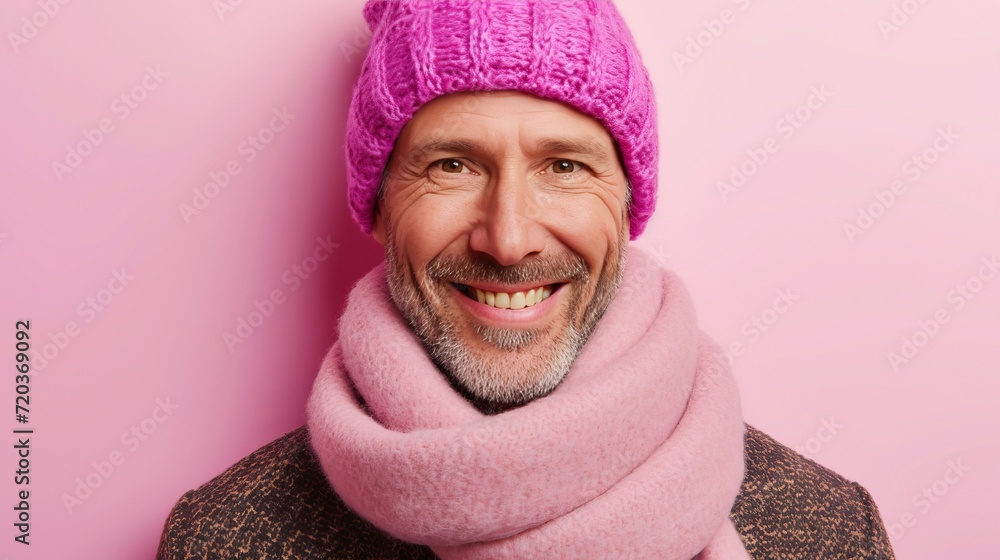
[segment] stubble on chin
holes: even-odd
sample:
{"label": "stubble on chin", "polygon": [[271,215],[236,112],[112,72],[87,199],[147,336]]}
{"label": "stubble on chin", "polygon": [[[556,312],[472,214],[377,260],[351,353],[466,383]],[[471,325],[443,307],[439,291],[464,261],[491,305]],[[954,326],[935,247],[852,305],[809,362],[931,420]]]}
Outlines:
{"label": "stubble on chin", "polygon": [[[583,259],[575,255],[552,259],[528,261],[505,268],[486,258],[459,258],[440,255],[430,262],[420,280],[403,264],[391,231],[387,235],[386,252],[389,291],[395,305],[425,347],[431,359],[455,389],[485,414],[494,414],[520,406],[550,393],[563,379],[617,291],[624,266],[626,236],[619,244],[617,255],[608,255],[596,282],[591,279]],[[518,329],[473,325],[463,329],[465,317],[448,302],[446,278],[478,279],[504,283],[530,282],[535,279],[553,277],[572,279],[563,289],[570,291],[560,296],[570,298],[563,303],[563,311],[545,329]],[[595,293],[585,305],[583,299],[591,284]]]}

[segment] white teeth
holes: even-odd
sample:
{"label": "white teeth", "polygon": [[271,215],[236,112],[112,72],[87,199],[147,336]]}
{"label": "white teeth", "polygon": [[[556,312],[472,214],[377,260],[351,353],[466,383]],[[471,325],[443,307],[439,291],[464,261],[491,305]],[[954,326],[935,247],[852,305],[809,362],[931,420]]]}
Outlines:
{"label": "white teeth", "polygon": [[523,292],[516,292],[512,293],[484,291],[477,288],[471,288],[474,292],[475,299],[479,302],[497,308],[518,310],[535,305],[551,296],[552,292],[552,286],[544,286]]}
{"label": "white teeth", "polygon": [[495,300],[495,307],[503,309],[506,309],[510,307],[510,296],[508,293],[500,292],[496,293]]}
{"label": "white teeth", "polygon": [[526,297],[524,292],[516,292],[510,296],[510,308],[515,310],[524,309],[526,302]]}

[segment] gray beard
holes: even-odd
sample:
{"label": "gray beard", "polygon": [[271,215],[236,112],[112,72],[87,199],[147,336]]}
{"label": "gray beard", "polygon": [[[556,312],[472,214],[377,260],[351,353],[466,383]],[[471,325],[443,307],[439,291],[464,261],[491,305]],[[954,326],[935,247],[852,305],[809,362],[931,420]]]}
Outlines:
{"label": "gray beard", "polygon": [[436,278],[485,278],[512,283],[540,278],[539,269],[563,271],[558,277],[574,278],[581,287],[590,281],[585,264],[579,257],[559,263],[504,267],[495,264],[442,262],[437,258],[427,265],[427,283],[420,289],[399,258],[392,231],[387,232],[386,255],[388,266],[388,285],[393,302],[427,350],[431,358],[456,390],[485,414],[495,414],[521,405],[548,394],[556,388],[565,377],[579,353],[613,298],[621,282],[628,236],[626,231],[619,244],[618,258],[607,261],[599,276],[594,296],[584,308],[580,289],[571,296],[563,319],[568,326],[551,338],[541,329],[507,329],[477,325],[475,330],[482,340],[500,352],[483,352],[464,343],[452,317],[444,316],[434,311],[429,298],[438,298],[435,286],[440,284]]}

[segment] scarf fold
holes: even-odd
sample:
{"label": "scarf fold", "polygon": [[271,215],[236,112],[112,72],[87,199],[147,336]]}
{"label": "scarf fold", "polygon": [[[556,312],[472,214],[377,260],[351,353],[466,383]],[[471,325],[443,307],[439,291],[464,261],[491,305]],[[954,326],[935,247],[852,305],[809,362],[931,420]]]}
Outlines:
{"label": "scarf fold", "polygon": [[390,300],[384,263],[355,284],[339,326],[339,338],[323,361],[308,403],[308,423],[312,444],[330,483],[343,502],[375,526],[404,541],[431,546],[444,559],[529,558],[605,558],[710,559],[749,558],[728,516],[743,479],[743,425],[737,388],[719,348],[697,328],[689,296],[679,279],[638,248],[630,245],[621,288],[561,384],[549,395],[497,416],[484,416],[450,386]]}

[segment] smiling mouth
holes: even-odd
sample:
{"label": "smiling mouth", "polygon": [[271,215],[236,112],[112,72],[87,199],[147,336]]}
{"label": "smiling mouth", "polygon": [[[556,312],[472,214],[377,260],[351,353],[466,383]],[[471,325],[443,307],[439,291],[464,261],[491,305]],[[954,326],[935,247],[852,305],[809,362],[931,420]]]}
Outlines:
{"label": "smiling mouth", "polygon": [[484,290],[465,284],[453,283],[457,290],[467,297],[489,306],[501,309],[519,310],[537,304],[551,296],[563,284],[551,284],[537,287],[526,291],[508,292],[496,292]]}

